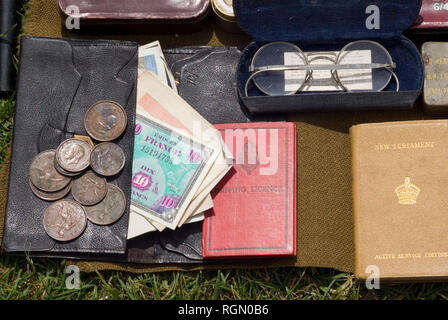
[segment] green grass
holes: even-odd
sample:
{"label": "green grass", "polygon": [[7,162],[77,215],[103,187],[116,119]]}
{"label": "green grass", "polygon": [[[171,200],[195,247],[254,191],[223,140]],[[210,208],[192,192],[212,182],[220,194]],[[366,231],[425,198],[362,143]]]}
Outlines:
{"label": "green grass", "polygon": [[[311,299],[337,297],[337,292],[342,293],[351,281],[350,278],[321,274],[320,279],[311,280],[312,275],[298,268],[248,271],[234,271],[172,272],[140,275],[136,275],[119,272],[105,272],[81,275],[81,290],[65,290],[65,275],[62,268],[57,261],[43,260],[39,259],[32,262],[27,262],[22,259],[6,258],[5,263],[11,267],[1,272],[0,279],[0,297],[12,298],[51,299],[150,299]],[[350,298],[357,290],[353,290],[344,298]],[[335,291],[328,295],[327,291]]]}
{"label": "green grass", "polygon": [[228,270],[185,272],[171,272],[137,275],[124,272],[107,271],[88,274],[81,273],[81,289],[65,289],[66,276],[64,267],[59,260],[49,259],[32,259],[9,257],[3,254],[0,258],[0,299],[102,299],[167,299],[279,299],[307,300],[336,299],[344,300],[351,299],[448,299],[448,284],[435,283],[419,284],[386,285],[377,291],[366,290],[362,281],[355,280],[352,276],[332,270],[311,268],[285,268],[250,270]]}
{"label": "green grass", "polygon": [[[250,270],[225,270],[190,272],[170,272],[139,275],[122,272],[107,271],[81,275],[81,288],[70,290],[65,287],[66,276],[64,266],[59,259],[32,259],[11,257],[0,253],[0,299],[301,299],[305,300],[332,299],[448,299],[448,283],[425,284],[383,285],[381,290],[371,291],[366,289],[363,282],[356,280],[350,275],[327,269],[307,268],[285,268]],[[15,94],[0,96],[0,165],[5,161],[6,149],[12,137],[13,115],[15,99]],[[19,13],[19,26],[23,21],[23,7]]]}
{"label": "green grass", "polygon": [[264,269],[249,271],[240,270],[224,271],[172,272],[138,275],[121,272],[100,272],[81,275],[81,289],[69,290],[65,288],[66,276],[64,272],[64,267],[58,260],[40,259],[29,259],[0,256],[0,298],[9,299],[304,299],[308,300],[317,299],[354,299],[359,298],[359,283],[354,283],[352,277],[329,270],[285,268],[281,269]]}
{"label": "green grass", "polygon": [[7,154],[8,146],[10,142],[12,137],[13,121],[13,115],[15,102],[14,97],[15,99],[15,94],[11,94],[0,100],[0,165],[5,161]]}

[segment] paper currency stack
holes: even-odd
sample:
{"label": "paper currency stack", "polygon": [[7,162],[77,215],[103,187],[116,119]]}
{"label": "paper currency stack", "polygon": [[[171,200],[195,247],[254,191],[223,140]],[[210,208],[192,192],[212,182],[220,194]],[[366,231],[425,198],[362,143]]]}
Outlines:
{"label": "paper currency stack", "polygon": [[167,65],[159,41],[141,47],[139,51],[139,74],[137,94],[137,113],[135,129],[135,144],[134,149],[131,212],[129,226],[128,239],[150,232],[162,231],[168,228],[174,230],[188,223],[198,222],[204,219],[204,213],[213,207],[213,201],[210,193],[232,166],[232,155],[224,143],[218,130],[198,113],[178,95],[174,79]]}

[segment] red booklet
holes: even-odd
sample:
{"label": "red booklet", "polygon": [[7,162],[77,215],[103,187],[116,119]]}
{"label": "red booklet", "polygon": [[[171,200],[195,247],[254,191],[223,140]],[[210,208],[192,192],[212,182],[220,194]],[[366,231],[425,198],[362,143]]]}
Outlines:
{"label": "red booklet", "polygon": [[212,193],[214,203],[214,207],[205,219],[203,226],[203,254],[204,258],[291,256],[296,254],[296,130],[295,123],[273,123],[253,123],[216,125],[229,149],[234,154],[234,165],[229,172]]}

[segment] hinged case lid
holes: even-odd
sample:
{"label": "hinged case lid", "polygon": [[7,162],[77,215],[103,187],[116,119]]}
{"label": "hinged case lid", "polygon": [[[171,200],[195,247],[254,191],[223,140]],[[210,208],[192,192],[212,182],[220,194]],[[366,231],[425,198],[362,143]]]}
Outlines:
{"label": "hinged case lid", "polygon": [[414,24],[411,26],[411,30],[415,32],[416,30],[420,31],[424,31],[428,32],[428,29],[432,31],[438,31],[443,30],[445,31],[448,27],[448,2],[443,2],[439,0],[423,0],[422,8],[418,17]]}
{"label": "hinged case lid", "polygon": [[[353,39],[386,38],[401,35],[403,31],[413,24],[418,15],[422,4],[422,0],[296,0],[234,0],[234,9],[239,25],[256,40],[263,42],[278,41],[305,41]],[[368,29],[366,25],[368,18],[374,13],[370,10],[379,10],[379,29]]]}
{"label": "hinged case lid", "polygon": [[76,16],[74,9],[79,10],[79,15],[82,21],[94,21],[110,24],[111,21],[135,22],[158,23],[168,22],[177,23],[197,22],[203,19],[209,11],[210,7],[210,0],[191,0],[187,1],[183,0],[150,0],[128,0],[124,1],[116,0],[58,0],[58,7],[61,13],[65,16]]}

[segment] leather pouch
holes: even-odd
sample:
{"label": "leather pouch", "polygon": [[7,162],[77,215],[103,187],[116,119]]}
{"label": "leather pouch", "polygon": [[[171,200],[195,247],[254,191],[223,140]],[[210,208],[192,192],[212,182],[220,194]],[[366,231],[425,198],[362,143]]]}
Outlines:
{"label": "leather pouch", "polygon": [[[21,43],[21,59],[15,117],[8,198],[2,246],[7,252],[40,252],[48,254],[63,253],[96,253],[125,254],[129,211],[131,174],[134,137],[133,133],[135,114],[138,44],[131,42],[78,40],[23,37]],[[57,148],[60,142],[76,134],[87,135],[84,128],[84,116],[88,108],[98,100],[114,100],[121,104],[126,110],[128,117],[127,130],[116,142],[124,151],[126,156],[126,166],[118,176],[110,178],[108,182],[118,185],[127,196],[127,209],[123,217],[116,223],[110,226],[98,226],[89,222],[85,231],[79,238],[65,243],[55,241],[46,234],[42,223],[43,213],[50,204],[34,196],[28,185],[29,169],[33,157],[42,151]]]}
{"label": "leather pouch", "polygon": [[15,23],[16,5],[16,0],[2,0],[0,3],[0,34],[4,34],[4,36],[0,38],[0,92],[6,92],[14,90],[13,75],[13,69],[12,56],[16,35],[16,28],[12,29]]}
{"label": "leather pouch", "polygon": [[[72,243],[61,244],[53,242],[45,233],[40,220],[45,209],[50,204],[36,198],[27,188],[28,168],[34,155],[43,150],[56,147],[59,142],[75,133],[84,134],[82,118],[87,108],[97,100],[106,99],[116,100],[126,107],[129,119],[134,119],[137,64],[134,56],[137,49],[134,44],[123,42],[73,40],[23,37],[21,52],[22,52],[11,167],[10,184],[4,235],[3,247],[11,253],[22,254],[26,249],[33,256],[143,263],[147,264],[202,263],[202,223],[197,223],[184,226],[178,230],[147,234],[126,242],[127,216],[117,224],[106,228],[90,225],[85,234]],[[267,119],[250,117],[240,106],[236,89],[236,66],[242,53],[237,48],[191,47],[179,47],[165,49],[165,57],[176,78],[180,95],[200,112],[205,118],[214,123],[239,122],[248,122]],[[130,199],[130,172],[131,156],[126,169],[116,181]],[[130,131],[133,121],[129,121],[127,132],[120,142],[130,155],[133,147]],[[29,212],[32,207],[32,219],[28,219],[20,212]],[[279,115],[273,120],[286,120],[286,116]]]}

